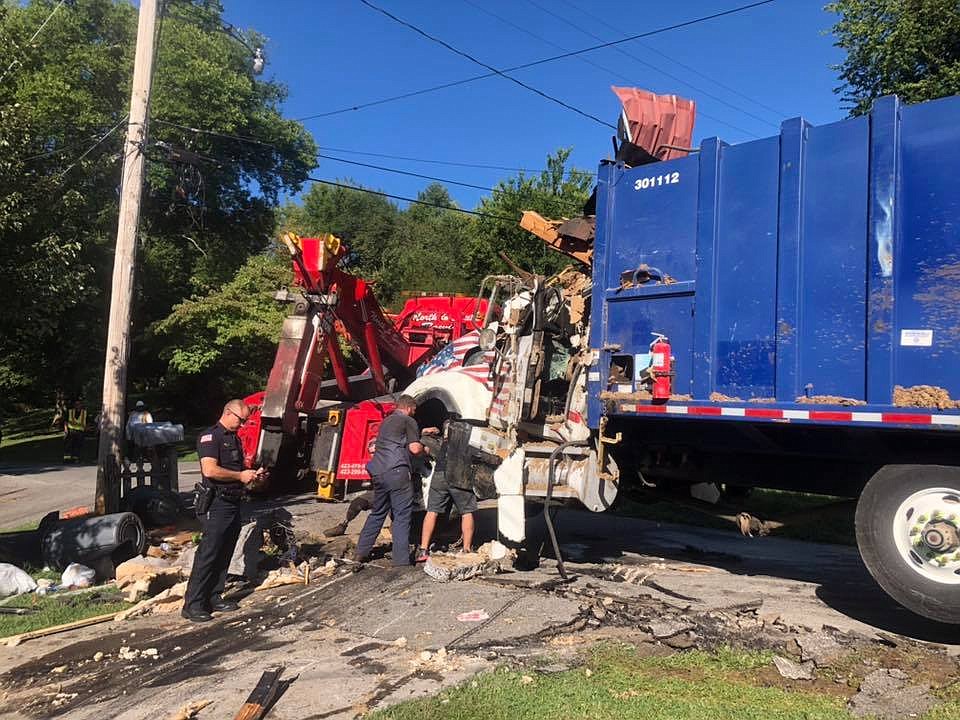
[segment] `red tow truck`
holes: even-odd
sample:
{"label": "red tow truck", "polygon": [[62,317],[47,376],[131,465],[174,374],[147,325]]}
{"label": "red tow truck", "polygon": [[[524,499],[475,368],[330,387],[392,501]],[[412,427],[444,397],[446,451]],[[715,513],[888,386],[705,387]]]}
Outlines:
{"label": "red tow truck", "polygon": [[[270,469],[272,486],[280,485],[292,477],[315,473],[318,500],[337,500],[370,480],[364,466],[370,457],[369,448],[383,418],[394,409],[392,393],[402,390],[445,347],[457,340],[454,362],[460,362],[479,346],[478,327],[483,323],[487,302],[470,297],[428,296],[410,298],[398,314],[388,317],[377,300],[369,283],[339,267],[348,249],[332,234],[316,238],[302,238],[287,232],[280,238],[292,256],[295,287],[277,292],[277,300],[292,304],[292,312],[285,319],[275,359],[265,389],[244,399],[255,410],[240,431],[247,466]],[[346,347],[352,361],[359,357],[366,369],[350,376]]]}

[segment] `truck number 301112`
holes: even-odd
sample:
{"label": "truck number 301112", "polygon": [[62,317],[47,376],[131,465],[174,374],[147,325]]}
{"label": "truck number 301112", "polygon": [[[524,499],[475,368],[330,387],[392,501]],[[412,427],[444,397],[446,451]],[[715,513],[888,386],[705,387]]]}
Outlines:
{"label": "truck number 301112", "polygon": [[680,172],[672,172],[672,173],[651,177],[639,178],[634,183],[634,189],[638,191],[660,186],[679,183],[680,177]]}

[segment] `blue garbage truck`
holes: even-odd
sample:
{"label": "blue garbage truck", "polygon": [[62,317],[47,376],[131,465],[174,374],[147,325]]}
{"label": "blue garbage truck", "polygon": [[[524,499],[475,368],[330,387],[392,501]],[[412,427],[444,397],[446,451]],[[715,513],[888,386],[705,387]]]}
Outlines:
{"label": "blue garbage truck", "polygon": [[596,512],[608,510],[628,485],[714,484],[798,490],[857,498],[856,537],[865,564],[880,586],[904,607],[932,619],[960,624],[960,183],[960,96],[911,105],[884,96],[866,115],[816,127],[798,117],[785,122],[776,136],[733,145],[712,137],[674,159],[606,160],[600,164],[594,197],[569,237],[557,222],[536,233],[579,261],[551,279],[521,273],[487,278],[483,292],[492,300],[475,348],[443,368],[426,368],[407,391],[417,397],[423,421],[469,426],[469,449],[448,462],[447,477],[465,477],[480,497],[497,497],[500,534],[517,543],[525,539],[524,507],[530,499],[579,503]]}

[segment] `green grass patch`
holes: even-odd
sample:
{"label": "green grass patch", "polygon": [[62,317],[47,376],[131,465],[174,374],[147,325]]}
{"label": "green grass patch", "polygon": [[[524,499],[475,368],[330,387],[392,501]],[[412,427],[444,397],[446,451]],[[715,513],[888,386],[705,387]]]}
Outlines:
{"label": "green grass patch", "polygon": [[429,718],[455,718],[459,720],[538,720],[555,717],[568,719],[617,720],[624,718],[678,720],[850,720],[842,698],[762,686],[750,680],[750,673],[771,663],[767,653],[745,653],[729,650],[714,653],[692,652],[665,657],[644,658],[628,647],[604,646],[594,651],[584,668],[546,675],[500,670],[484,674],[463,685],[430,698],[407,702],[375,713],[372,717],[400,720],[425,720]]}
{"label": "green grass patch", "polygon": [[35,520],[25,522],[20,525],[12,527],[0,529],[0,533],[7,533],[30,532],[36,530],[39,526],[40,520],[39,518]]}
{"label": "green grass patch", "polygon": [[121,611],[132,605],[120,599],[117,593],[107,593],[100,589],[93,589],[87,592],[58,595],[56,593],[44,596],[29,594],[20,595],[3,603],[4,608],[27,608],[33,611],[25,615],[0,614],[0,638],[72,622],[104,614]]}
{"label": "green grass patch", "polygon": [[631,499],[623,502],[617,513],[651,520],[737,531],[732,519],[735,512],[745,511],[763,520],[785,521],[784,526],[771,531],[770,535],[824,543],[856,545],[854,526],[855,504],[833,496],[756,488],[742,500],[726,502],[728,509],[699,508],[666,499],[651,498],[647,501],[640,499]]}

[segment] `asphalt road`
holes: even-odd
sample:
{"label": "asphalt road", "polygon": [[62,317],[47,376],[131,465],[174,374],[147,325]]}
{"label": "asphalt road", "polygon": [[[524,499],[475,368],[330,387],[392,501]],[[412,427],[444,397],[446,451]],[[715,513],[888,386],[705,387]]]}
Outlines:
{"label": "asphalt road", "polygon": [[[62,465],[32,466],[0,465],[0,529],[11,529],[38,520],[50,511],[63,511],[82,506],[93,506],[96,484],[96,465],[86,465]],[[179,464],[180,488],[192,487],[199,469],[196,462]]]}

